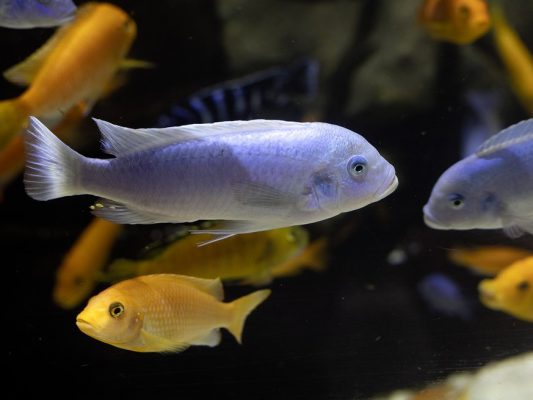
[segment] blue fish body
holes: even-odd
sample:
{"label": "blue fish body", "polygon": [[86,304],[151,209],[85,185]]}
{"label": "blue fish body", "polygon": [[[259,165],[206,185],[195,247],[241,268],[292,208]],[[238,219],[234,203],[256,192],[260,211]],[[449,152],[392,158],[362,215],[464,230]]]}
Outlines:
{"label": "blue fish body", "polygon": [[533,119],[529,119],[505,129],[482,144],[475,153],[453,165],[441,175],[434,187],[428,202],[423,208],[425,224],[436,229],[504,229],[509,236],[516,237],[525,232],[533,233]]}
{"label": "blue fish body", "polygon": [[71,0],[0,0],[0,26],[9,28],[20,29],[26,29],[40,27],[53,27],[61,25],[73,19],[77,8]]}
{"label": "blue fish body", "polygon": [[458,287],[457,284],[445,275],[438,273],[433,273],[423,278],[418,284],[418,291],[427,304],[433,311],[446,316],[455,317],[459,317],[466,320],[470,319],[472,313],[471,308]]}
{"label": "blue fish body", "polygon": [[394,168],[361,136],[345,128],[325,123],[304,123],[270,120],[232,121],[210,124],[198,124],[159,129],[131,129],[96,120],[103,135],[104,150],[117,158],[110,159],[88,159],[68,148],[34,117],[26,134],[28,154],[25,181],[27,193],[38,201],[71,195],[90,194],[102,197],[96,204],[93,211],[97,216],[119,223],[139,224],[192,222],[198,220],[225,220],[220,226],[209,232],[221,235],[251,232],[314,222],[363,207],[384,197],[394,191],[398,183]]}

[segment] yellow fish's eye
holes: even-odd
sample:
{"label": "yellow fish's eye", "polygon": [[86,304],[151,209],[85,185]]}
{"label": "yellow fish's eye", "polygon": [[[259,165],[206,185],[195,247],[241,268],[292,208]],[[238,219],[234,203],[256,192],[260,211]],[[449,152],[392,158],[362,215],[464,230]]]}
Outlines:
{"label": "yellow fish's eye", "polygon": [[524,280],[524,281],[519,282],[516,287],[518,291],[523,292],[527,291],[529,288],[530,287],[529,282]]}
{"label": "yellow fish's eye", "polygon": [[119,302],[113,302],[109,307],[109,314],[114,318],[118,318],[123,314],[124,310],[124,306]]}

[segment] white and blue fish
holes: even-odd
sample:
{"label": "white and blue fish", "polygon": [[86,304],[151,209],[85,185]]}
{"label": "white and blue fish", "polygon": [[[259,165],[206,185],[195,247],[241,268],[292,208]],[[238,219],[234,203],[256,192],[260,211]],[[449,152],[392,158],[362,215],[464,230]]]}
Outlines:
{"label": "white and blue fish", "polygon": [[473,229],[503,229],[510,237],[517,237],[526,232],[533,234],[533,119],[528,119],[503,130],[483,143],[476,152],[453,165],[441,175],[433,189],[428,202],[423,209],[425,223],[431,228],[464,230]]}
{"label": "white and blue fish", "polygon": [[65,24],[73,19],[77,8],[71,0],[0,0],[0,26],[3,27],[18,29],[25,29],[41,27],[53,27]]}
{"label": "white and blue fish", "polygon": [[103,149],[116,157],[111,159],[95,159],[83,157],[63,143],[36,118],[32,117],[26,135],[27,161],[24,181],[27,193],[37,201],[75,195],[90,194],[103,198],[92,207],[95,215],[119,224],[181,223],[202,220],[222,220],[216,228],[200,231],[226,237],[232,235],[316,222],[363,207],[384,198],[396,189],[398,182],[394,167],[383,158],[375,148],[360,135],[347,129],[327,123],[304,123],[270,120],[233,121],[208,124],[195,124],[169,128],[131,129],[96,120],[103,137]]}

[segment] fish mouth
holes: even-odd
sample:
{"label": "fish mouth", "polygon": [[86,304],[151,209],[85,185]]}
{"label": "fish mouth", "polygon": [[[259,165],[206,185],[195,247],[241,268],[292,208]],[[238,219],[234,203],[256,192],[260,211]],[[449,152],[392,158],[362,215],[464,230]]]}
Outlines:
{"label": "fish mouth", "polygon": [[447,230],[449,228],[443,224],[433,217],[429,211],[428,210],[428,205],[425,205],[423,209],[423,217],[425,224],[429,227],[433,229],[443,230]]}
{"label": "fish mouth", "polygon": [[[379,188],[377,192],[376,192],[378,199],[378,200],[382,199],[386,197],[395,191],[398,186],[399,182],[397,176],[394,174],[392,178],[386,184]],[[384,191],[383,187],[385,187]]]}
{"label": "fish mouth", "polygon": [[89,322],[81,318],[76,318],[76,324],[81,331],[86,333],[89,332],[93,332],[95,331],[95,327]]}
{"label": "fish mouth", "polygon": [[498,300],[497,297],[491,289],[482,281],[479,285],[480,300],[485,306],[492,309],[497,310],[500,308],[498,304]]}

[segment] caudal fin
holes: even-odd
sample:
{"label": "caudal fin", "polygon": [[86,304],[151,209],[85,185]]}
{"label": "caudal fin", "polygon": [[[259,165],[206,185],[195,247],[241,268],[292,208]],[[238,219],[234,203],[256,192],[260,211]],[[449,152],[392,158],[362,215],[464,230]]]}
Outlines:
{"label": "caudal fin", "polygon": [[10,100],[0,101],[0,148],[6,146],[9,141],[18,134],[26,127],[28,115],[24,106],[18,99],[14,99]]}
{"label": "caudal fin", "polygon": [[83,157],[62,142],[44,125],[36,117],[30,117],[30,123],[25,135],[26,151],[26,168],[24,178],[25,189],[28,195],[36,200],[42,201],[77,194],[76,187],[76,176],[79,164],[83,161]]}
{"label": "caudal fin", "polygon": [[272,290],[267,289],[254,292],[246,296],[240,298],[229,304],[233,307],[233,317],[228,329],[238,342],[241,343],[242,332],[247,316],[270,295],[271,291]]}

